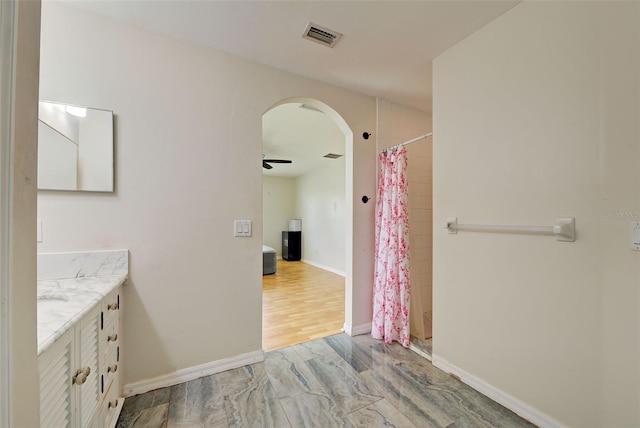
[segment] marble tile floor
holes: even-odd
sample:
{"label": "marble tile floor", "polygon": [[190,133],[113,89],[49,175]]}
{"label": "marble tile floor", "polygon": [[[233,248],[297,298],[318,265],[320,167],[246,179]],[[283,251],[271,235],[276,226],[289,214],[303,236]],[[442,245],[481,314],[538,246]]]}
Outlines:
{"label": "marble tile floor", "polygon": [[125,399],[117,428],[158,427],[322,427],[530,427],[534,425],[433,366],[430,362],[398,344],[387,345],[366,335],[350,337],[344,333],[265,353],[264,361]]}
{"label": "marble tile floor", "polygon": [[410,341],[411,345],[416,347],[417,349],[430,357],[431,357],[432,353],[432,338],[430,338],[423,340],[414,336],[411,336]]}

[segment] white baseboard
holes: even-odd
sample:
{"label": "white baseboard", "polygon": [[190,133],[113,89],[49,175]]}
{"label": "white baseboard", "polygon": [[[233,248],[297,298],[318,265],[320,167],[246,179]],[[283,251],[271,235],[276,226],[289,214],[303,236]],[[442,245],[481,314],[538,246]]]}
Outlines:
{"label": "white baseboard", "polygon": [[343,327],[344,332],[348,334],[350,336],[356,336],[358,335],[367,334],[371,332],[371,323],[363,324],[355,327],[348,325],[346,322]]}
{"label": "white baseboard", "polygon": [[412,343],[410,343],[410,345],[409,349],[422,357],[428,360],[428,361],[432,361],[432,356],[427,353],[423,351]]}
{"label": "white baseboard", "polygon": [[432,361],[433,365],[446,372],[459,377],[461,381],[488,397],[536,425],[548,428],[564,428],[563,424],[542,412],[523,402],[499,389],[479,378],[450,363],[443,358],[433,355]]}
{"label": "white baseboard", "polygon": [[352,331],[352,329],[350,325],[349,325],[345,322],[343,325],[342,331],[349,335],[349,336],[353,336]]}
{"label": "white baseboard", "polygon": [[341,276],[344,277],[346,276],[346,273],[338,270],[318,263],[307,259],[302,259],[303,262],[319,268],[336,274]]}
{"label": "white baseboard", "polygon": [[184,369],[168,374],[124,385],[124,396],[127,397],[174,385],[217,373],[255,363],[264,361],[264,353],[260,350],[196,366]]}

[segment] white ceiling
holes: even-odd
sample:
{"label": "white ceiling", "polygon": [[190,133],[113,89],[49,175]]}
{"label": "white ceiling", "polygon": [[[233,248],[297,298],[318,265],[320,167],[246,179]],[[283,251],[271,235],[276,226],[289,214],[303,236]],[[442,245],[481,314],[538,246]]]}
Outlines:
{"label": "white ceiling", "polygon": [[[207,46],[297,74],[412,107],[430,113],[432,101],[432,59],[516,5],[520,1],[451,1],[401,1],[397,0],[375,1],[352,0],[348,1],[297,1],[133,0],[65,0],[70,4],[148,30]],[[293,164],[273,164],[273,170],[262,169],[265,175],[296,177],[332,160],[321,157],[330,152],[344,154],[344,138],[334,123],[325,114],[299,108],[299,104],[282,105],[265,114],[263,121],[264,154],[269,158],[293,159]],[[309,21],[344,34],[333,49],[301,38]]]}
{"label": "white ceiling", "polygon": [[292,164],[281,164],[273,163],[271,170],[263,169],[263,175],[289,177],[295,177],[337,161],[323,157],[330,153],[345,155],[345,136],[331,118],[320,111],[302,108],[300,103],[288,103],[276,107],[263,115],[263,151],[266,159],[284,159],[293,160]]}
{"label": "white ceiling", "polygon": [[[207,46],[301,75],[402,104],[431,113],[431,63],[436,56],[516,5],[520,1],[397,1],[288,1],[138,0],[67,0],[71,4],[143,28]],[[309,21],[339,32],[344,35],[333,49],[305,40],[301,36]]]}

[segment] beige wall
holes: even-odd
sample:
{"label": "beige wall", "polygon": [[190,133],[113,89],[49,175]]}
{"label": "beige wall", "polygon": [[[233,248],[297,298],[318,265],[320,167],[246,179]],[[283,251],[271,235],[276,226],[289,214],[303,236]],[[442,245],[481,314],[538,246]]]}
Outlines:
{"label": "beige wall", "polygon": [[329,161],[322,167],[295,178],[263,176],[263,243],[276,249],[277,255],[281,258],[281,233],[288,228],[288,219],[302,219],[302,257],[305,262],[344,275],[345,265],[345,165],[344,157],[336,160]]}
{"label": "beige wall", "polygon": [[[629,250],[629,221],[637,221],[640,204],[639,134],[640,54],[639,22],[640,4],[596,2],[524,2],[435,59],[434,70],[434,361],[443,366],[449,363],[537,411],[544,420],[572,426],[639,426],[639,253]],[[439,226],[454,215],[461,223],[551,225],[558,216],[576,216],[577,242],[557,242],[553,237],[511,234],[465,233],[450,235]]]}
{"label": "beige wall", "polygon": [[[150,33],[53,2],[43,4],[41,98],[114,110],[115,115],[116,190],[114,194],[39,192],[38,211],[45,233],[39,252],[123,248],[130,249],[130,281],[125,288],[124,331],[124,383],[129,383],[261,349],[262,179],[262,114],[282,99],[303,96],[323,101],[341,115],[354,133],[354,142],[347,147],[347,195],[373,194],[375,146],[359,137],[363,131],[375,128],[375,99],[194,45]],[[353,243],[353,255],[346,254],[347,287],[346,328],[370,324],[371,314],[373,215],[370,205],[347,207],[347,244]],[[233,238],[233,219],[253,219],[253,237]]]}
{"label": "beige wall", "polygon": [[[39,426],[39,396],[37,362],[36,297],[36,237],[35,231],[37,156],[37,132],[40,1],[27,2],[4,2],[0,5],[3,35],[1,57],[3,62],[0,95],[2,110],[1,117],[0,172],[2,225],[0,235],[2,246],[0,250],[2,298],[0,322],[0,335],[2,335],[0,366],[1,385],[0,424],[18,427]],[[11,55],[5,50],[7,41],[13,40]],[[13,25],[7,25],[9,14],[13,15]],[[5,74],[10,66],[14,74]]]}
{"label": "beige wall", "polygon": [[[410,244],[411,276],[410,280],[412,293],[411,306],[411,333],[421,338],[425,337],[423,316],[432,317],[432,138],[427,138],[405,146],[407,150],[408,160],[407,176],[409,185],[408,189]],[[432,127],[430,114],[378,98],[378,131],[380,138],[378,145],[379,152],[386,148],[431,132]]]}
{"label": "beige wall", "polygon": [[281,257],[282,245],[282,231],[287,230],[288,224],[288,219],[295,218],[295,179],[287,177],[278,177],[263,175],[263,244],[274,248],[279,258]]}
{"label": "beige wall", "polygon": [[307,262],[339,274],[344,274],[345,266],[345,159],[344,157],[333,160],[327,160],[324,166],[296,178],[295,183],[295,192],[296,218],[302,219],[302,259]]}

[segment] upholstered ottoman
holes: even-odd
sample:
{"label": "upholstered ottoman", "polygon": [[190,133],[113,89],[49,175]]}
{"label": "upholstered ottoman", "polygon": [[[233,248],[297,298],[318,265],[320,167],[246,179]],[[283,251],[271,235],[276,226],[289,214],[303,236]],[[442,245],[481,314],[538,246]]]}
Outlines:
{"label": "upholstered ottoman", "polygon": [[272,274],[276,273],[277,264],[276,261],[276,251],[272,248],[268,246],[263,245],[263,275]]}

